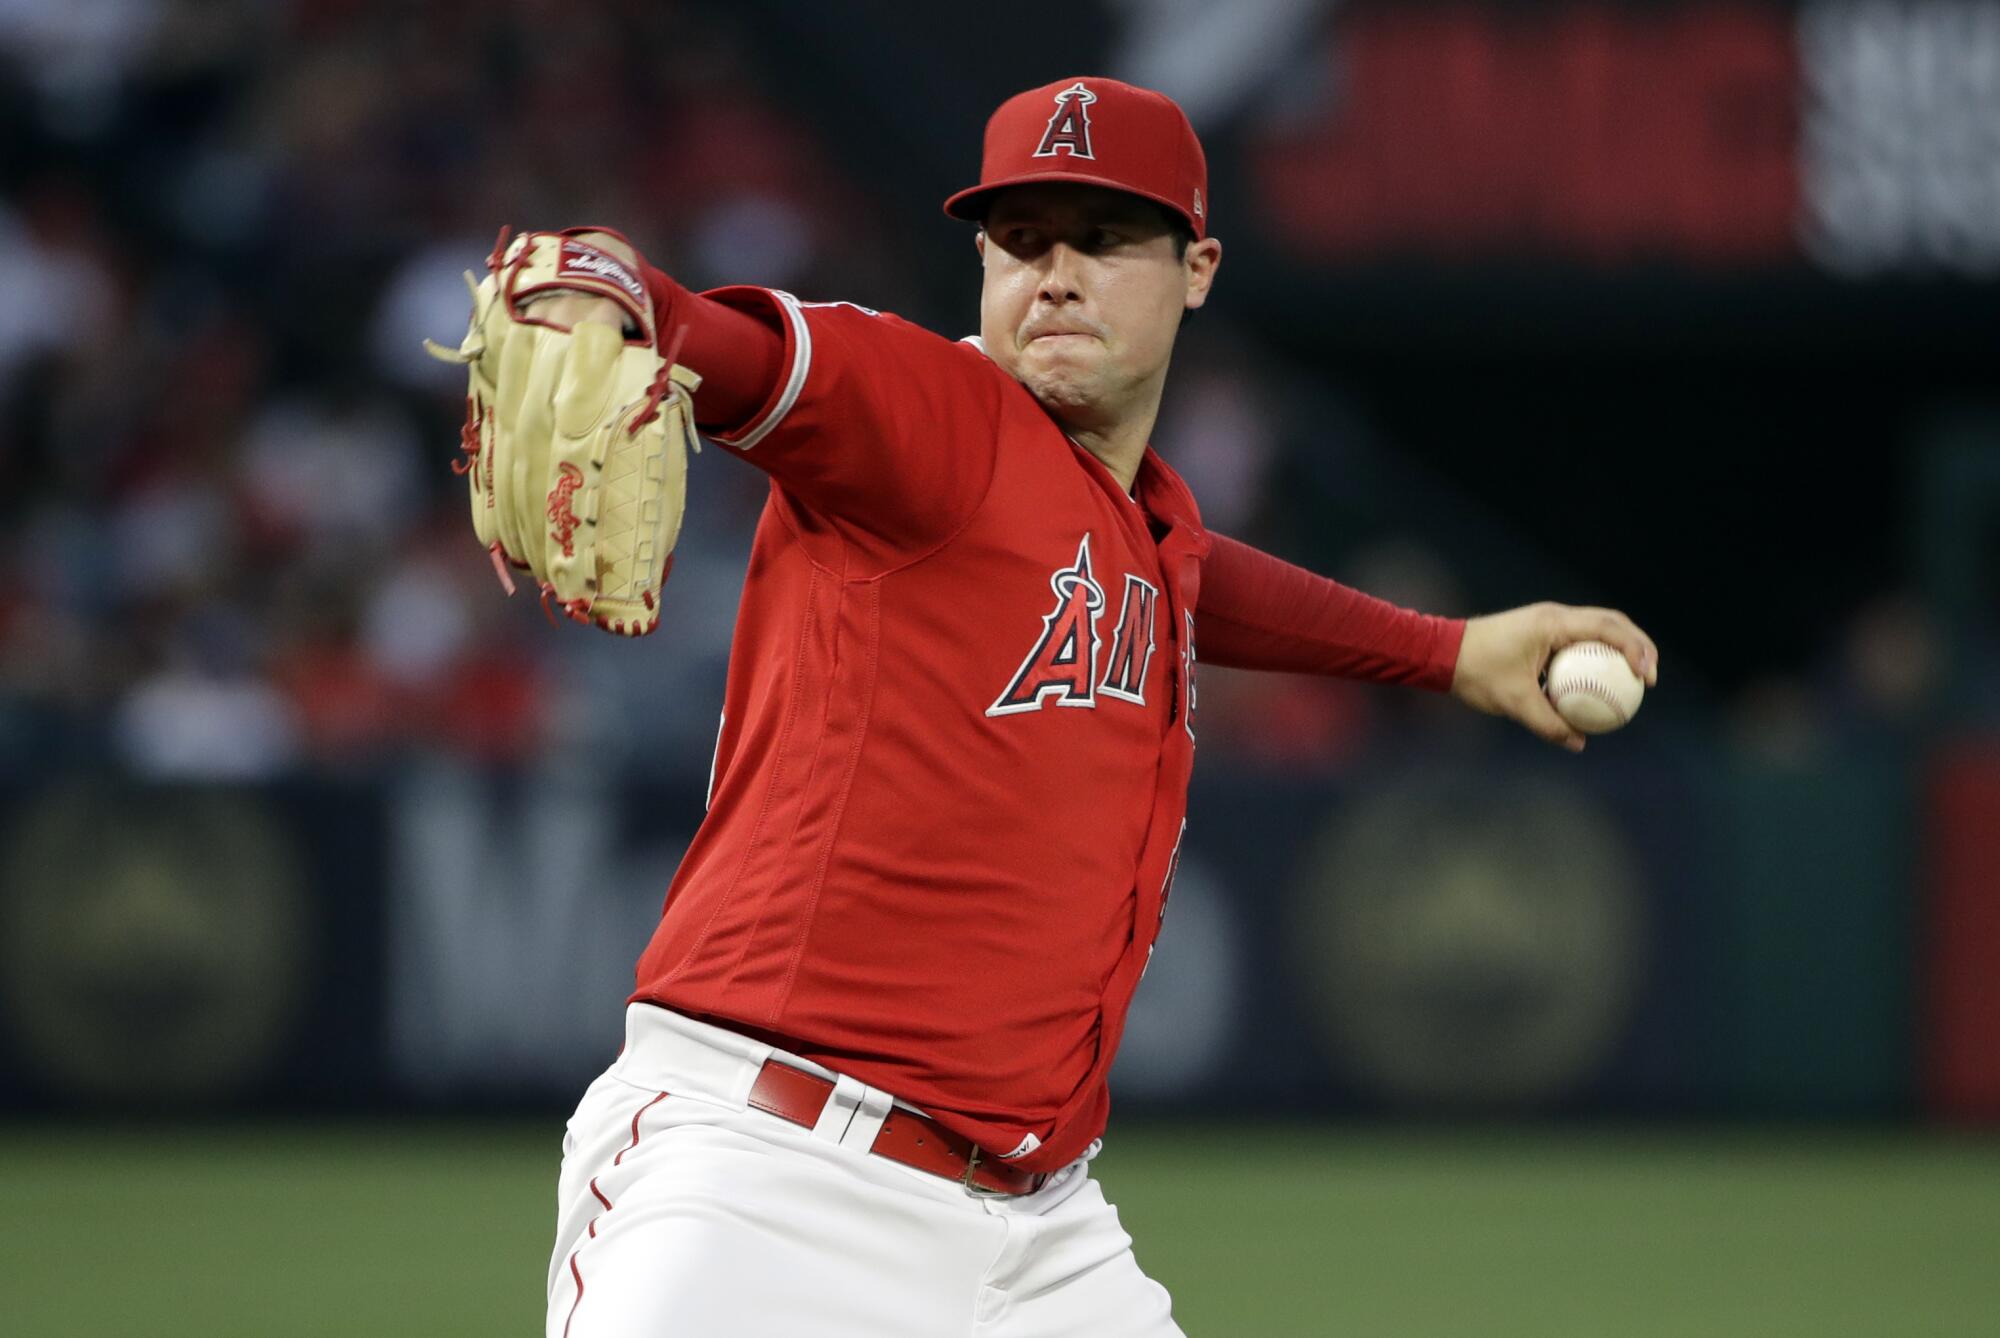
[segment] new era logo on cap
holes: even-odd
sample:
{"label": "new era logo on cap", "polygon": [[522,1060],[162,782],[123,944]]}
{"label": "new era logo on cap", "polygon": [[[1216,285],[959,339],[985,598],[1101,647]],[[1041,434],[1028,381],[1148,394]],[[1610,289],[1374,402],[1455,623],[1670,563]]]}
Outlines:
{"label": "new era logo on cap", "polygon": [[1040,182],[1075,182],[1127,192],[1156,202],[1187,223],[1197,238],[1207,236],[1206,162],[1201,146],[1183,110],[1166,95],[1107,78],[1073,77],[1018,94],[1001,105],[987,122],[980,183],[948,198],[944,211],[955,217],[976,221],[983,218],[991,192],[1009,186]]}

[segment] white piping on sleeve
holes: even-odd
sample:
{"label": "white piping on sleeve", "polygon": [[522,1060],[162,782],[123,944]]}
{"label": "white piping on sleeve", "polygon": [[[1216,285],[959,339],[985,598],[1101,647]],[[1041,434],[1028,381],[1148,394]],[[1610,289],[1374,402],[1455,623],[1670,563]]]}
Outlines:
{"label": "white piping on sleeve", "polygon": [[713,751],[704,804],[705,811],[712,808],[713,792],[719,764],[719,755],[722,736],[726,726],[726,708],[719,716],[718,729],[715,746]]}
{"label": "white piping on sleeve", "polygon": [[811,360],[811,335],[797,299],[790,293],[772,288],[771,293],[777,300],[793,332],[794,354],[789,376],[778,401],[762,420],[735,439],[718,438],[723,444],[741,452],[751,449],[777,426],[796,404],[807,378]]}

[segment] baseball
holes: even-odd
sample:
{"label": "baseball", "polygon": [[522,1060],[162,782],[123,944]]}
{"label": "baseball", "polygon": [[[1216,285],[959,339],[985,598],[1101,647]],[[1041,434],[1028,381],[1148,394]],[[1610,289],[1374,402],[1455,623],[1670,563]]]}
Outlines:
{"label": "baseball", "polygon": [[1638,709],[1644,694],[1643,684],[1631,668],[1623,652],[1601,641],[1582,641],[1563,648],[1552,657],[1546,673],[1546,693],[1557,711],[1571,726],[1586,734],[1604,734],[1627,724]]}

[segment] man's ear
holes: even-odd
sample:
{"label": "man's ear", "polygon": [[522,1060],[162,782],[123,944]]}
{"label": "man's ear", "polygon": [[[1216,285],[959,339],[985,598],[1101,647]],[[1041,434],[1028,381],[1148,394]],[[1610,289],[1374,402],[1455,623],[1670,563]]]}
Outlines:
{"label": "man's ear", "polygon": [[1188,276],[1188,291],[1184,308],[1191,311],[1202,306],[1206,301],[1221,259],[1222,245],[1218,239],[1206,238],[1191,245],[1187,250],[1185,260]]}
{"label": "man's ear", "polygon": [[983,263],[987,240],[983,226],[976,230],[974,238],[975,248]]}

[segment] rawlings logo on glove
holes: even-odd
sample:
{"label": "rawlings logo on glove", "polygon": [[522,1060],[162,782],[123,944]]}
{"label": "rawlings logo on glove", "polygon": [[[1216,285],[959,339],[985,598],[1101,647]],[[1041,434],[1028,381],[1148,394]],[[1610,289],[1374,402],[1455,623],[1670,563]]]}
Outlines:
{"label": "rawlings logo on glove", "polygon": [[609,280],[619,285],[635,302],[647,303],[648,295],[640,282],[620,260],[583,243],[565,242],[562,248],[562,258],[558,270],[559,276],[566,278],[586,276]]}
{"label": "rawlings logo on glove", "polygon": [[[509,245],[503,228],[482,282],[465,276],[474,300],[470,329],[456,351],[425,341],[429,353],[468,368],[469,389],[457,471],[468,475],[474,528],[509,593],[515,588],[509,567],[529,570],[545,598],[573,619],[626,635],[642,635],[659,624],[657,593],[669,573],[684,509],[687,453],[700,450],[691,397],[701,378],[676,362],[682,330],[661,355],[649,293],[625,261],[575,238],[578,231],[523,234]],[[594,321],[566,330],[522,314],[527,298],[556,290],[581,290],[617,301],[637,335]]]}
{"label": "rawlings logo on glove", "polygon": [[579,522],[571,505],[571,497],[583,483],[583,475],[574,465],[563,463],[559,468],[555,487],[549,492],[547,514],[551,526],[550,539],[559,545],[564,556],[573,557],[573,536]]}

